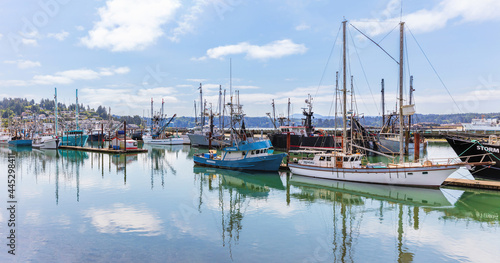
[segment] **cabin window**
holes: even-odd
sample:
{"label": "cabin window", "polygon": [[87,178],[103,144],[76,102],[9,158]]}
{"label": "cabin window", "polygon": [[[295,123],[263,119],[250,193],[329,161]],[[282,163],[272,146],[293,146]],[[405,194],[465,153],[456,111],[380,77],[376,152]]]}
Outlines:
{"label": "cabin window", "polygon": [[413,175],[413,173],[408,173],[408,175]]}
{"label": "cabin window", "polygon": [[319,159],[320,161],[324,161],[325,159],[324,155],[323,157],[322,155]]}
{"label": "cabin window", "polygon": [[339,162],[342,161],[342,157],[337,157],[337,161]]}
{"label": "cabin window", "polygon": [[348,162],[349,161],[349,157],[344,157],[344,162]]}
{"label": "cabin window", "polygon": [[242,156],[245,156],[245,153],[246,152],[242,151]]}
{"label": "cabin window", "polygon": [[331,157],[327,157],[326,161],[327,159],[327,161],[331,161]]}
{"label": "cabin window", "polygon": [[422,174],[428,174],[428,172],[422,172]]}
{"label": "cabin window", "polygon": [[251,155],[254,155],[256,153],[253,151],[251,151]]}

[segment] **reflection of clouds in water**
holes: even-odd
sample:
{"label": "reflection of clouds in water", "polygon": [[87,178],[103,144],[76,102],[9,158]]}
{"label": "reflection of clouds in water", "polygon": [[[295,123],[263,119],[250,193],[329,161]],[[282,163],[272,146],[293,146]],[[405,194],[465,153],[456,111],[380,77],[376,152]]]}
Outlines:
{"label": "reflection of clouds in water", "polygon": [[112,234],[117,233],[139,233],[143,236],[155,236],[160,235],[163,230],[161,224],[162,222],[159,218],[148,211],[138,209],[131,206],[127,206],[121,203],[113,204],[113,208],[109,209],[98,209],[92,208],[84,212],[85,216],[91,218],[92,222],[91,223],[96,227],[99,232]]}

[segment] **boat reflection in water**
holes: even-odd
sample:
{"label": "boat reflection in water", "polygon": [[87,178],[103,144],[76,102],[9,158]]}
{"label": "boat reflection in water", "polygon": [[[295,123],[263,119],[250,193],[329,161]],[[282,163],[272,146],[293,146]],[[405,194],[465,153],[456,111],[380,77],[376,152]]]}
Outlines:
{"label": "boat reflection in water", "polygon": [[263,173],[261,172],[256,173],[214,168],[200,167],[193,167],[193,172],[195,175],[195,181],[198,181],[199,185],[198,212],[200,211],[203,204],[203,198],[207,198],[206,194],[203,192],[207,187],[209,192],[215,192],[218,196],[218,204],[220,215],[222,242],[223,247],[228,247],[230,256],[232,258],[232,245],[238,243],[243,226],[242,222],[246,211],[249,205],[250,199],[267,199],[271,190],[286,190],[278,173],[274,172]]}
{"label": "boat reflection in water", "polygon": [[335,196],[343,193],[355,196],[359,198],[362,196],[367,198],[398,203],[415,206],[442,207],[449,207],[453,206],[456,200],[456,195],[452,198],[444,193],[445,189],[439,189],[423,188],[388,185],[384,185],[361,183],[341,181],[306,177],[298,175],[293,175],[289,181],[291,185],[299,187],[302,191],[301,195],[307,196],[310,195],[314,199],[318,198],[335,200]]}
{"label": "boat reflection in water", "polygon": [[[415,238],[431,230],[435,227],[446,229],[446,224],[433,222],[429,217],[435,218],[439,221],[450,221],[456,224],[474,222],[479,224],[481,228],[498,227],[500,220],[500,193],[495,191],[462,190],[447,188],[433,189],[336,181],[292,175],[287,183],[287,193],[291,187],[291,198],[311,203],[322,202],[332,202],[332,217],[333,225],[328,231],[326,243],[333,251],[333,255],[328,252],[336,261],[351,261],[356,258],[355,252],[356,244],[363,242],[363,239],[372,236],[377,236],[381,239],[388,234],[386,229],[397,229],[397,241],[394,250],[398,258],[398,262],[411,262],[415,260],[417,249],[413,243],[418,242]],[[379,229],[367,226],[368,222],[363,222],[363,218],[370,218],[378,215],[380,222]],[[440,235],[443,233],[434,233]]]}

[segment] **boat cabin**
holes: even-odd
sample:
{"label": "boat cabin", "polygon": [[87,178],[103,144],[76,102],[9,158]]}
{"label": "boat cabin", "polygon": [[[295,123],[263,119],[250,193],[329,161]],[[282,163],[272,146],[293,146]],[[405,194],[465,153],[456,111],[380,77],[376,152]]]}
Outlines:
{"label": "boat cabin", "polygon": [[111,146],[112,148],[117,150],[120,149],[136,149],[138,148],[138,144],[137,141],[127,137],[126,140],[122,137],[123,138],[118,137],[114,137],[111,142]]}
{"label": "boat cabin", "polygon": [[346,154],[335,152],[333,153],[325,153],[317,154],[312,158],[305,158],[298,161],[299,164],[311,165],[323,167],[348,168],[362,168],[362,159],[364,155],[360,154]]}

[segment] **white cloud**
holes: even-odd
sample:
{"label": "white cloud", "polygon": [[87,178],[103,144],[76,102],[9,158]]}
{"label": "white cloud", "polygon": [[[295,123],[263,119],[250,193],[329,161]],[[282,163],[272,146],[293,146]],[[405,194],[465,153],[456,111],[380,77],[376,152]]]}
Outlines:
{"label": "white cloud", "polygon": [[261,88],[257,86],[245,85],[236,85],[232,87],[237,90],[253,89],[259,89]]}
{"label": "white cloud", "polygon": [[205,11],[204,8],[209,5],[212,1],[202,0],[196,0],[194,6],[192,6],[187,14],[183,15],[181,19],[177,22],[178,26],[172,31],[173,35],[169,37],[170,40],[175,41],[179,41],[179,37],[188,33],[194,31],[194,24],[203,13]]}
{"label": "white cloud", "polygon": [[22,38],[21,41],[24,45],[35,46],[39,45],[38,44],[37,40],[35,39]]}
{"label": "white cloud", "polygon": [[23,69],[31,68],[35,67],[39,67],[41,66],[40,62],[27,60],[18,60],[16,61],[4,61],[4,63],[12,64],[16,64],[18,68]]}
{"label": "white cloud", "polygon": [[89,69],[83,69],[69,70],[55,73],[54,75],[37,75],[33,77],[32,83],[35,84],[45,85],[58,84],[68,84],[72,83],[76,80],[89,80],[98,79],[104,76],[110,76],[118,74],[125,74],[129,72],[129,69],[126,67],[121,67],[116,69],[112,68],[102,68],[99,72]]}
{"label": "white cloud", "polygon": [[79,31],[82,31],[86,29],[82,26],[76,26],[75,29]]}
{"label": "white cloud", "polygon": [[252,45],[246,42],[244,42],[234,45],[221,46],[207,50],[207,56],[201,57],[200,59],[212,58],[213,59],[220,59],[228,55],[242,54],[246,54],[246,58],[251,59],[261,59],[263,60],[271,58],[279,58],[285,56],[296,54],[301,54],[306,53],[307,49],[304,44],[295,44],[292,40],[288,39],[278,40],[262,46]]}
{"label": "white cloud", "polygon": [[207,79],[187,79],[187,81],[197,82],[198,83],[202,83],[207,81]]}
{"label": "white cloud", "polygon": [[51,33],[47,34],[47,37],[56,39],[60,41],[62,41],[67,38],[67,36],[70,34],[64,30],[59,33]]}
{"label": "white cloud", "polygon": [[[402,21],[405,21],[413,32],[428,32],[444,28],[451,20],[457,20],[460,22],[466,22],[496,20],[500,20],[500,1],[494,0],[478,0],[474,1],[464,0],[443,0],[431,9],[422,9],[406,15],[402,17]],[[384,19],[368,19],[354,20],[350,22],[363,31],[372,36],[380,35],[388,32],[394,28],[396,21],[399,21],[399,0],[392,0],[381,14]]]}
{"label": "white cloud", "polygon": [[90,48],[100,48],[109,49],[112,51],[125,51],[142,50],[156,41],[163,33],[161,26],[171,20],[175,12],[180,6],[179,0],[145,0],[141,1],[129,0],[110,0],[106,2],[106,6],[98,9],[100,19],[88,33],[89,35],[81,39],[81,43]]}
{"label": "white cloud", "polygon": [[1,33],[0,35],[0,39],[2,39],[3,35]]}
{"label": "white cloud", "polygon": [[296,25],[295,30],[300,31],[302,31],[310,29],[310,26],[305,24],[301,24],[297,26]]}

